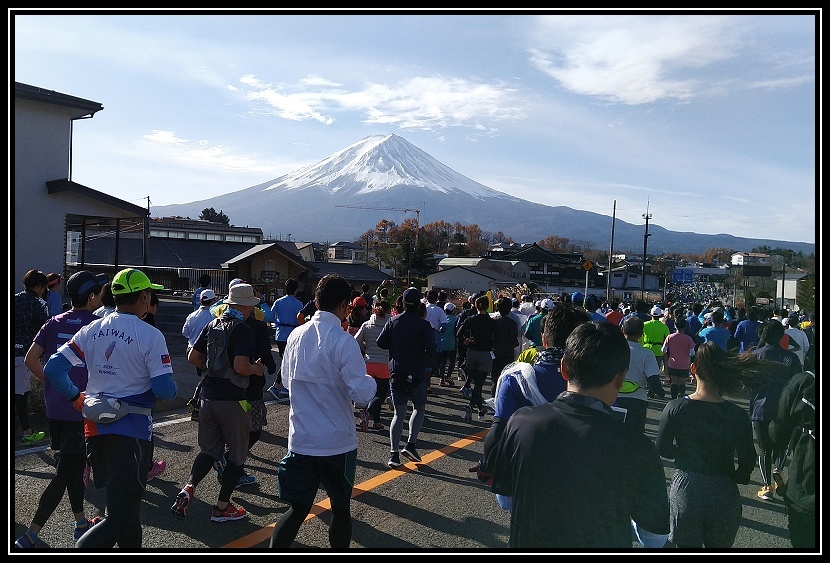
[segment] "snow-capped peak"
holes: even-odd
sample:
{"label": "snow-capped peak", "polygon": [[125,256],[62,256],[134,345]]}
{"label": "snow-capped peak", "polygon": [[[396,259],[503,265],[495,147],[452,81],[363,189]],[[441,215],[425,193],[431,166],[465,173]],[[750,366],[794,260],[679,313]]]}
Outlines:
{"label": "snow-capped peak", "polygon": [[511,196],[487,187],[454,171],[404,139],[394,134],[367,137],[327,157],[320,162],[275,179],[265,190],[277,189],[294,190],[313,187],[326,188],[331,194],[343,190],[356,195],[363,195],[398,186],[414,186],[445,193],[460,191],[476,197],[493,197],[515,199]]}

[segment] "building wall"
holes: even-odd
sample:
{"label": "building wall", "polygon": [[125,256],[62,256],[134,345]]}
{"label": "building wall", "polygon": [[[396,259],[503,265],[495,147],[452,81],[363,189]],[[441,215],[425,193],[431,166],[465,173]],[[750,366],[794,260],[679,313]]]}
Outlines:
{"label": "building wall", "polygon": [[46,273],[63,271],[64,255],[64,211],[50,202],[45,181],[68,177],[70,141],[70,108],[64,109],[28,100],[15,99],[14,143],[14,266],[12,282],[13,293],[23,289],[22,280],[24,274],[31,269],[38,269]]}
{"label": "building wall", "polygon": [[451,290],[459,289],[468,293],[474,293],[482,290],[486,291],[496,287],[493,280],[469,271],[457,268],[447,270],[443,270],[427,275],[429,288],[439,288]]}
{"label": "building wall", "polygon": [[[135,214],[91,198],[70,192],[48,194],[46,181],[70,178],[70,158],[73,116],[79,115],[79,109],[19,98],[15,98],[14,145],[14,198],[13,202],[14,244],[14,265],[11,282],[13,293],[23,289],[22,278],[29,269],[38,269],[46,273],[53,272],[64,273],[65,255],[65,226],[67,214],[107,217],[136,218]],[[76,120],[81,124],[85,120]]]}

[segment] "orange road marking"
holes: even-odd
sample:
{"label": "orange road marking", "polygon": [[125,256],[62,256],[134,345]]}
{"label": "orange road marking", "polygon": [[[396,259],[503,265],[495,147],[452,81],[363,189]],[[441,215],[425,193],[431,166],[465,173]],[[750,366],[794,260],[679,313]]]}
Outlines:
{"label": "orange road marking", "polygon": [[[409,462],[397,468],[391,469],[353,487],[352,498],[355,498],[362,494],[400,477],[412,471],[417,470],[418,463]],[[427,464],[455,452],[483,439],[489,431],[489,427],[477,433],[424,455],[420,464]],[[226,548],[251,548],[265,541],[270,541],[271,534],[275,523],[273,523],[224,546]],[[331,509],[330,498],[325,498],[312,506],[311,510],[305,521],[312,519]]]}

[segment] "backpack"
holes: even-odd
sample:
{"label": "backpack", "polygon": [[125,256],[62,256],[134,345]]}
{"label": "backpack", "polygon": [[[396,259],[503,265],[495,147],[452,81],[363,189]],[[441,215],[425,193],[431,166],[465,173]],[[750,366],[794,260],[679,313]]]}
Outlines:
{"label": "backpack", "polygon": [[207,328],[206,343],[206,357],[205,376],[228,379],[234,384],[244,389],[248,388],[249,378],[238,375],[232,368],[233,362],[228,353],[228,344],[231,332],[244,321],[231,317],[222,316],[210,322]]}

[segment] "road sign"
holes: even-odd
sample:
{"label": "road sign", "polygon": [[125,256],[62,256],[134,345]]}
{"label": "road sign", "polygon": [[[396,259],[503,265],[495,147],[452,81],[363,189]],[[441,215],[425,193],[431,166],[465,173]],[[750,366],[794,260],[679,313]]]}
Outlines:
{"label": "road sign", "polygon": [[584,260],[581,264],[581,266],[584,270],[588,271],[593,268],[593,263],[589,260]]}

